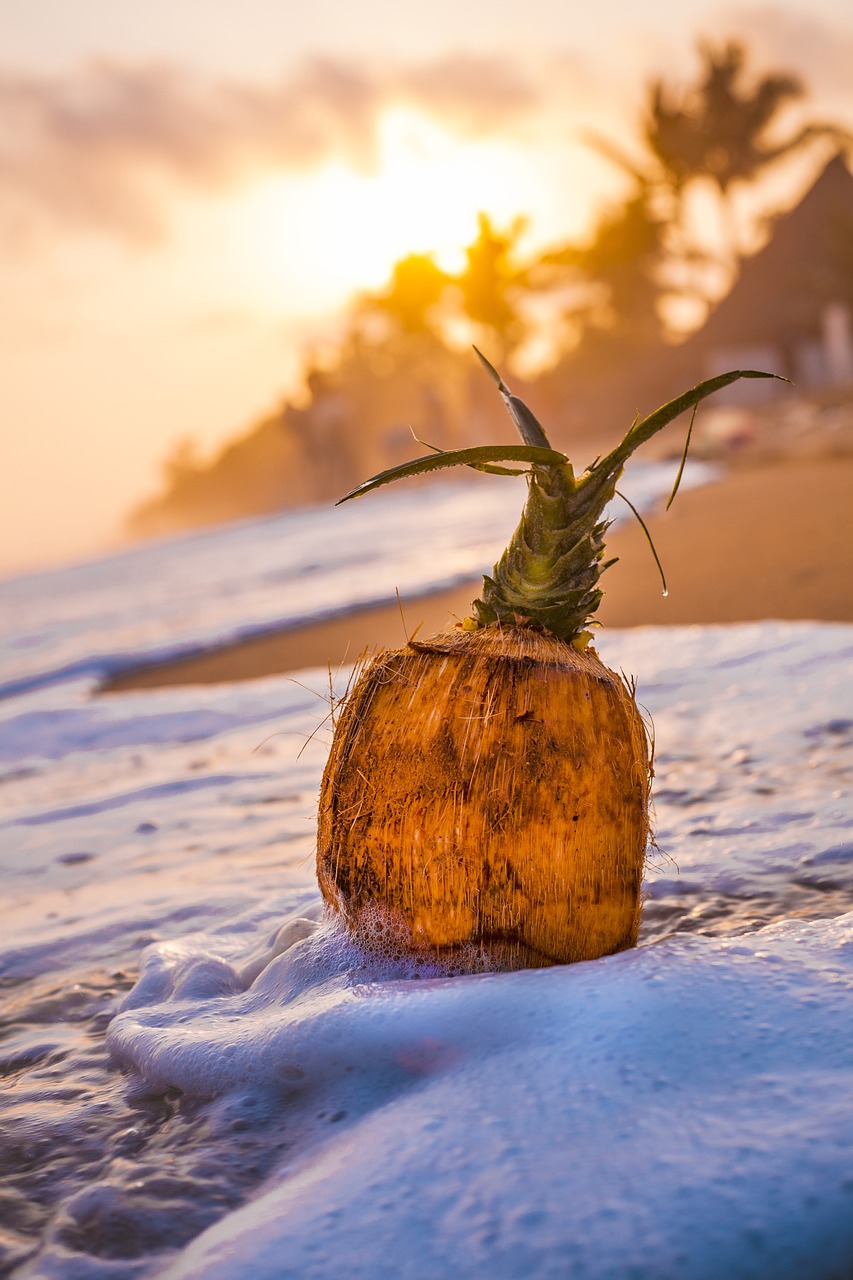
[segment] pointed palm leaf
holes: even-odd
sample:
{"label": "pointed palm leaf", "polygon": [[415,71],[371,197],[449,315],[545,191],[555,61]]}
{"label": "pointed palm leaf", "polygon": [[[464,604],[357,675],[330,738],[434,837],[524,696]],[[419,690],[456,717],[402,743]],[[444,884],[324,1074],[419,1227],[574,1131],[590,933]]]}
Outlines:
{"label": "pointed palm leaf", "polygon": [[476,447],[433,454],[387,469],[358,486],[340,499],[337,505],[399,479],[461,465],[473,466],[511,462],[520,462],[539,467],[564,467],[568,462],[566,455],[549,448],[532,447],[528,445],[508,446],[498,445]]}

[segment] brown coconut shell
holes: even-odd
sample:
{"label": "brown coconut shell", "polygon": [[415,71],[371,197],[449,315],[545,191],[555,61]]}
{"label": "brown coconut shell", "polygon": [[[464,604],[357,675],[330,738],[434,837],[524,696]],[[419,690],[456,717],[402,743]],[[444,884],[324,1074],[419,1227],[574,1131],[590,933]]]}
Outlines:
{"label": "brown coconut shell", "polygon": [[591,959],[635,945],[639,923],[641,882],[649,837],[650,743],[631,689],[591,651],[581,652],[561,639],[526,628],[495,625],[469,633],[459,629],[376,656],[362,672],[342,709],[321,788],[318,835],[318,877],[323,896],[366,943],[375,938],[377,925],[391,930],[404,947],[441,956],[455,950],[512,967]]}

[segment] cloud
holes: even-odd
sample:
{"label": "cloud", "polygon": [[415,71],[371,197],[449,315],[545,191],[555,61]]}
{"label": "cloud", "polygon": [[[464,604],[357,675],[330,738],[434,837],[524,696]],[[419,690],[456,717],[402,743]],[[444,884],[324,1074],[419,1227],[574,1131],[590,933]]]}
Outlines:
{"label": "cloud", "polygon": [[510,63],[499,59],[456,56],[416,67],[356,67],[333,60],[314,60],[275,85],[203,80],[183,68],[161,65],[135,66],[101,60],[66,78],[0,73],[0,196],[8,225],[24,234],[29,227],[53,223],[107,230],[133,240],[149,239],[163,232],[163,182],[202,190],[223,190],[263,168],[305,169],[336,155],[365,170],[376,162],[377,125],[384,109],[395,101],[412,105],[438,118],[462,136],[485,136],[503,128],[538,105],[538,93]]}
{"label": "cloud", "polygon": [[752,55],[750,63],[762,72],[773,71],[793,72],[800,78],[808,94],[804,105],[813,112],[829,110],[841,113],[849,124],[853,107],[851,68],[853,61],[853,23],[832,22],[803,8],[771,3],[729,4],[719,8],[715,29],[742,39]]}
{"label": "cloud", "polygon": [[459,55],[410,71],[399,79],[397,89],[400,95],[448,122],[460,132],[475,136],[488,135],[543,103],[540,91],[534,89],[531,83],[506,61],[497,57],[481,58]]}

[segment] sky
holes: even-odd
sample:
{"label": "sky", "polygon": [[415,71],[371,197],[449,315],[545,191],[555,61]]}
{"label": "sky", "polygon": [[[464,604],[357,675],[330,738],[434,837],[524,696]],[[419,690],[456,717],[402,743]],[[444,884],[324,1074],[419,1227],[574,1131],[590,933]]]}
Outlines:
{"label": "sky", "polygon": [[401,6],[388,0],[315,0],[308,6],[264,0],[0,0],[0,540],[0,573],[18,572],[97,553],[117,543],[126,511],[158,489],[163,460],[188,437],[207,456],[297,389],[304,360],[329,334],[354,291],[381,286],[394,260],[410,251],[434,251],[450,265],[474,236],[480,208],[502,226],[519,213],[529,216],[528,246],[555,244],[583,234],[604,202],[619,194],[620,175],[583,142],[590,128],[629,144],[646,83],[654,76],[685,84],[697,73],[696,39],[745,38],[755,70],[790,69],[806,82],[809,115],[853,124],[853,15],[846,0],[737,5],[669,0],[648,7],[624,0],[555,5],[552,0],[433,0]]}

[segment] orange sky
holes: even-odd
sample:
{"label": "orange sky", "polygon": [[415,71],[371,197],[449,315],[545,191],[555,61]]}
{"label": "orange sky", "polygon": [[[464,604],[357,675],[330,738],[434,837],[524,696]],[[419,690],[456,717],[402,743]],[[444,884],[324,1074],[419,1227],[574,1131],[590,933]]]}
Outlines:
{"label": "orange sky", "polygon": [[747,37],[758,70],[776,66],[798,72],[812,89],[809,111],[853,123],[853,20],[840,0],[731,8],[699,3],[660,3],[652,15],[623,0],[556,11],[550,0],[414,4],[404,10],[384,0],[317,0],[302,17],[274,0],[150,0],[139,7],[97,0],[0,0],[0,291],[0,419],[4,462],[0,474],[0,573],[90,553],[115,539],[123,511],[156,488],[160,463],[178,439],[192,435],[206,451],[246,426],[294,384],[304,352],[324,333],[354,288],[380,285],[393,259],[410,250],[435,250],[450,257],[475,235],[479,207],[503,224],[518,212],[531,216],[530,244],[553,242],[581,233],[599,202],[618,191],[618,175],[580,142],[585,127],[625,139],[650,74],[692,75],[696,34]]}

